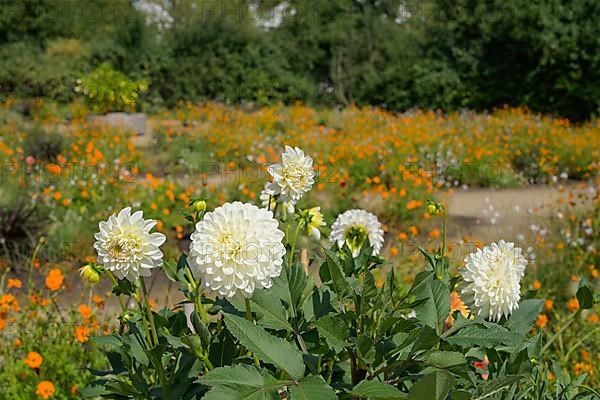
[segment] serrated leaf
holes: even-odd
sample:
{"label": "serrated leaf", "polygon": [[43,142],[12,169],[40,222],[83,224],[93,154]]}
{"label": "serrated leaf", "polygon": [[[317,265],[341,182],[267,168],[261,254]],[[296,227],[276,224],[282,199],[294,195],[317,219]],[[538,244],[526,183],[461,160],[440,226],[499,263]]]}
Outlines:
{"label": "serrated leaf", "polygon": [[469,347],[478,346],[488,348],[493,348],[500,345],[512,346],[517,344],[521,341],[521,337],[518,333],[512,332],[498,325],[489,325],[487,328],[480,325],[469,325],[453,335],[444,339],[448,342],[448,343],[465,347]]}
{"label": "serrated leaf", "polygon": [[346,340],[348,336],[348,330],[343,320],[336,316],[328,315],[319,319],[316,322],[318,332],[326,341],[329,346],[339,353],[346,347]]}
{"label": "serrated leaf", "polygon": [[467,363],[466,359],[462,353],[449,351],[435,351],[426,355],[425,360],[431,365],[435,367],[442,368],[448,368],[453,366],[462,365]]}
{"label": "serrated leaf", "polygon": [[286,311],[279,299],[271,294],[268,290],[259,290],[254,293],[251,300],[254,303],[252,308],[257,314],[260,325],[266,328],[292,331],[293,329],[287,319]]}
{"label": "serrated leaf", "polygon": [[340,264],[335,253],[329,250],[326,250],[326,263],[325,265],[331,281],[333,289],[340,300],[346,295],[353,293],[353,291],[345,276],[342,271],[344,271]]}
{"label": "serrated leaf", "polygon": [[266,363],[272,364],[285,371],[293,378],[298,379],[303,376],[305,369],[301,353],[289,342],[281,338],[271,335],[264,329],[254,324],[243,318],[230,314],[225,314],[225,322],[228,329],[233,336],[247,349],[252,352]]}
{"label": "serrated leaf", "polygon": [[454,385],[454,377],[449,373],[445,371],[436,371],[435,373],[429,374],[424,376],[413,385],[408,396],[408,400],[444,400]]}
{"label": "serrated leaf", "polygon": [[201,383],[208,386],[214,386],[222,384],[238,385],[242,385],[258,387],[264,385],[265,381],[264,377],[259,370],[251,366],[241,364],[237,365],[217,368],[208,372],[201,379]]}
{"label": "serrated leaf", "polygon": [[536,299],[528,299],[520,302],[518,309],[514,311],[504,326],[510,330],[524,336],[530,331],[538,316],[542,310],[544,302],[544,300]]}
{"label": "serrated leaf", "polygon": [[290,386],[288,390],[290,395],[290,400],[336,400],[337,398],[334,390],[325,382],[321,376],[309,376],[299,380],[297,385]]}
{"label": "serrated leaf", "polygon": [[414,307],[417,314],[417,318],[425,324],[435,329],[439,336],[442,333],[444,324],[450,313],[450,291],[447,285],[438,280],[432,280],[429,284],[422,286],[420,290],[415,293],[417,300],[423,300],[423,302]]}
{"label": "serrated leaf", "polygon": [[350,394],[362,397],[369,400],[388,400],[405,399],[407,395],[392,385],[382,382],[365,380],[361,382],[353,388]]}

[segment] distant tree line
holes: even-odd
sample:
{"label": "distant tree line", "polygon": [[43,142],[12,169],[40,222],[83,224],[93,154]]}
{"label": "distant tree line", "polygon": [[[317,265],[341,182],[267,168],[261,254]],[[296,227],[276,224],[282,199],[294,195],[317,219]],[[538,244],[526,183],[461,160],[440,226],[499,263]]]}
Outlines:
{"label": "distant tree line", "polygon": [[596,0],[293,0],[286,1],[180,0],[0,0],[0,84],[2,96],[12,93],[31,96],[48,96],[63,102],[73,99],[75,80],[105,61],[133,79],[147,78],[146,106],[172,106],[180,100],[197,101],[211,99],[234,103],[263,104],[300,101],[320,105],[375,105],[401,111],[415,107],[446,110],[467,109],[484,110],[507,104],[581,120],[600,113],[600,2]]}

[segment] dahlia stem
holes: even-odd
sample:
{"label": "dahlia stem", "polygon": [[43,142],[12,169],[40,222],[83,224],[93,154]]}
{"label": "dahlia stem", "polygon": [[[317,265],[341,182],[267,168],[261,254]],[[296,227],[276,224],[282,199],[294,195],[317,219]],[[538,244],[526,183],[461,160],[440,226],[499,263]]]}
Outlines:
{"label": "dahlia stem", "polygon": [[148,299],[148,295],[147,291],[143,277],[140,277],[140,283],[143,294],[144,307],[150,324],[153,340],[153,346],[157,346],[159,342],[154,319],[152,313],[150,305]]}
{"label": "dahlia stem", "polygon": [[298,240],[299,232],[301,228],[301,224],[299,223],[298,222],[295,232],[293,242],[291,248],[290,258],[290,262],[294,263],[293,262],[294,258],[294,254],[297,240]]}
{"label": "dahlia stem", "polygon": [[443,257],[447,256],[446,255],[446,249],[447,229],[447,219],[445,210],[444,210],[442,218],[443,225],[442,229],[443,233],[442,254]]}
{"label": "dahlia stem", "polygon": [[[254,321],[252,313],[250,300],[249,298],[245,298],[246,318],[246,319],[252,323],[254,323]],[[260,362],[255,353],[253,356],[254,362],[255,365],[260,368]]]}
{"label": "dahlia stem", "polygon": [[251,306],[249,298],[245,298],[245,303],[246,319],[251,322],[255,322],[254,321],[252,314]]}
{"label": "dahlia stem", "polygon": [[[121,307],[123,313],[125,313],[126,309],[126,306],[121,295],[117,295],[117,297]],[[111,271],[107,271],[108,273],[108,275],[111,280],[111,281],[115,286],[118,285],[118,282],[116,278],[112,272]]]}

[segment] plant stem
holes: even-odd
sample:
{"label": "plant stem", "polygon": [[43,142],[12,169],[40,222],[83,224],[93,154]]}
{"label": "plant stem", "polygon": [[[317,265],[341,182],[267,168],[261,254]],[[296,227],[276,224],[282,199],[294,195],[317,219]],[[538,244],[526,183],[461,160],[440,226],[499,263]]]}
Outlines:
{"label": "plant stem", "polygon": [[[126,306],[121,295],[118,295],[117,298],[118,298],[123,314],[126,310]],[[115,286],[118,285],[117,279],[116,278],[113,274],[112,272],[108,271],[108,275],[111,280],[111,281]]]}
{"label": "plant stem", "polygon": [[[249,298],[245,298],[246,318],[246,319],[252,323],[254,323],[254,321],[252,313],[250,300]],[[260,368],[260,362],[257,356],[254,353],[254,362],[256,366]]]}
{"label": "plant stem", "polygon": [[152,333],[153,341],[153,347],[159,344],[155,323],[150,305],[148,299],[148,295],[143,277],[140,277],[140,285],[143,293],[144,309],[145,307],[147,317],[150,323]]}
{"label": "plant stem", "polygon": [[445,210],[444,210],[442,218],[442,224],[443,222],[442,231],[443,236],[442,251],[442,257],[445,257],[446,253],[447,232],[447,218]]}
{"label": "plant stem", "polygon": [[600,327],[597,327],[583,337],[573,345],[571,346],[570,347],[567,353],[564,358],[565,361],[568,361],[569,357],[573,351],[579,347],[580,345],[584,343],[586,339],[599,332],[600,332]]}
{"label": "plant stem", "polygon": [[36,247],[34,250],[31,260],[30,266],[28,274],[28,294],[31,294],[31,291],[33,287],[32,278],[32,274],[33,270],[35,267],[35,262],[37,258],[37,256],[44,242],[43,238],[44,237],[40,238]]}
{"label": "plant stem", "polygon": [[254,322],[252,314],[250,301],[249,298],[245,298],[245,303],[246,319],[251,322]]}
{"label": "plant stem", "polygon": [[579,315],[579,312],[572,314],[567,320],[565,324],[560,328],[558,332],[556,332],[544,346],[542,349],[542,353],[546,352],[557,338],[574,322],[575,318],[575,317]]}
{"label": "plant stem", "polygon": [[291,247],[290,258],[290,262],[293,262],[295,249],[297,240],[299,235],[299,232],[301,228],[301,224],[299,223],[298,222],[295,232],[293,242]]}

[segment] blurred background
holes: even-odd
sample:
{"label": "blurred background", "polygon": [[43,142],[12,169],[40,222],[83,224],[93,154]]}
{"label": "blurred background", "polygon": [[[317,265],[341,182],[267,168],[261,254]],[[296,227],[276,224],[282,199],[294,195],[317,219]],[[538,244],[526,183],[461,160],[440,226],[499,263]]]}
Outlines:
{"label": "blurred background", "polygon": [[259,105],[300,102],[318,105],[374,105],[397,111],[420,108],[450,111],[462,109],[485,110],[504,105],[519,106],[579,121],[595,116],[600,110],[600,3],[594,0],[548,0],[533,2],[526,0],[406,0],[304,0],[300,1],[162,0],[3,0],[0,16],[0,85],[3,98],[14,93],[22,97],[40,96],[67,103],[76,96],[77,81],[97,71],[108,81],[121,73],[133,82],[143,84],[143,109],[174,105],[179,101],[217,100],[222,102]]}

